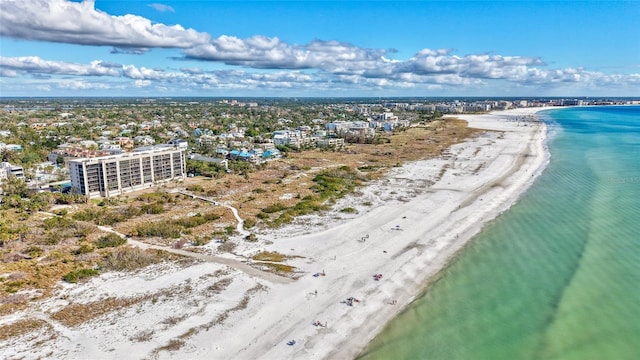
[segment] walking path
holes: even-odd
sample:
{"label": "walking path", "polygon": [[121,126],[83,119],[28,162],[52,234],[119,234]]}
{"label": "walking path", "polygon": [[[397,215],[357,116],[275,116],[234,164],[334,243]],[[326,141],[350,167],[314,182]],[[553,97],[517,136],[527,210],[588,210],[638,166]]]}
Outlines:
{"label": "walking path", "polygon": [[293,279],[257,269],[250,266],[247,262],[216,256],[197,253],[179,249],[163,246],[149,244],[129,238],[124,234],[118,232],[109,227],[103,226],[97,226],[100,230],[114,233],[126,239],[129,244],[143,249],[150,249],[161,250],[180,255],[198,259],[205,261],[217,263],[232,267],[249,275],[254,276],[273,283],[282,284],[290,283],[295,281]]}
{"label": "walking path", "polygon": [[240,216],[237,209],[227,204],[221,203],[214,200],[210,198],[194,194],[187,191],[181,190],[174,190],[170,192],[176,192],[181,194],[187,196],[204,201],[209,202],[215,205],[225,207],[230,209],[238,222],[236,229],[242,236],[246,236],[250,234],[250,233],[243,229],[244,221]]}

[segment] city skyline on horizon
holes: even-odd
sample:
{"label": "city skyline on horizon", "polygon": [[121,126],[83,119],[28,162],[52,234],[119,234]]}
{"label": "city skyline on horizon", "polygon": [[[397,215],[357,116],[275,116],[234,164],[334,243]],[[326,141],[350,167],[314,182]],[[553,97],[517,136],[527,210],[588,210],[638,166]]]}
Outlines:
{"label": "city skyline on horizon", "polygon": [[300,2],[296,1],[173,1],[153,2],[38,0],[26,3],[13,0],[0,1],[0,97],[406,97],[640,97],[640,43],[628,39],[640,38],[640,4],[632,1],[599,2],[593,1],[569,2],[359,1]]}

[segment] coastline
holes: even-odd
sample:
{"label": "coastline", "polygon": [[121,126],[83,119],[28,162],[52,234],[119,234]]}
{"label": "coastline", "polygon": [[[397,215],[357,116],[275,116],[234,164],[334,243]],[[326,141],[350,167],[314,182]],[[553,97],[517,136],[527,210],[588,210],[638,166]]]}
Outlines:
{"label": "coastline", "polygon": [[[404,179],[406,186],[419,179],[436,178],[445,164],[450,164],[445,174],[425,191],[408,200],[393,201],[377,206],[365,213],[321,231],[280,239],[274,233],[272,251],[306,256],[290,263],[306,273],[296,282],[288,286],[274,286],[252,315],[234,324],[234,329],[220,329],[217,335],[233,338],[224,348],[202,350],[215,358],[279,358],[348,359],[356,357],[385,325],[413,300],[485,224],[513,205],[544,169],[549,159],[546,143],[546,125],[541,122],[525,124],[516,120],[547,108],[536,108],[497,112],[485,115],[468,115],[456,116],[469,122],[469,126],[492,131],[452,147],[450,153],[442,158],[413,162],[393,171],[387,177]],[[343,303],[349,297],[360,299],[359,303],[350,307]],[[313,326],[314,320],[329,324],[326,328]],[[324,270],[326,277],[314,278],[311,274]],[[381,281],[375,281],[372,276],[378,273],[383,274]],[[290,339],[296,340],[296,346],[284,345]],[[365,191],[376,193],[376,184]],[[365,242],[357,241],[368,236]]]}
{"label": "coastline", "polygon": [[[271,281],[266,277],[260,278],[213,260],[185,267],[169,264],[154,266],[135,274],[105,274],[81,286],[64,284],[54,299],[3,320],[7,322],[29,317],[49,321],[53,329],[45,328],[33,335],[0,341],[3,357],[126,358],[134,354],[143,358],[226,359],[351,359],[357,356],[387,323],[415,299],[483,226],[514,204],[544,169],[549,159],[546,143],[546,125],[541,122],[522,122],[524,117],[532,118],[536,112],[548,108],[526,108],[479,115],[460,115],[471,127],[489,130],[476,137],[453,146],[438,158],[413,162],[391,170],[384,178],[340,200],[329,214],[308,216],[292,225],[258,234],[261,240],[273,242],[266,250],[294,256],[286,261],[300,272],[296,282]],[[55,315],[72,304],[98,305],[106,299],[125,297],[134,305],[76,326],[70,325]],[[264,248],[264,244],[244,243],[236,252],[249,256]],[[346,206],[358,209],[358,214],[344,214],[338,210]],[[383,274],[382,279],[374,280],[373,274]],[[286,345],[289,340],[296,340],[295,346]],[[316,320],[327,326],[313,326]],[[349,297],[359,300],[347,304]],[[311,276],[321,272],[326,276]]]}

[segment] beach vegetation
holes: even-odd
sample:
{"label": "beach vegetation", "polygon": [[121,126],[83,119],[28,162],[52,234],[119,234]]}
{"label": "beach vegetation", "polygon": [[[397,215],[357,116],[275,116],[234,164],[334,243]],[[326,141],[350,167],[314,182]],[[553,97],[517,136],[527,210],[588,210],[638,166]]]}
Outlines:
{"label": "beach vegetation", "polygon": [[190,229],[219,219],[222,215],[216,211],[212,211],[204,214],[198,213],[192,216],[181,217],[176,219],[170,219],[159,221],[142,223],[137,225],[131,233],[132,236],[149,237],[171,238],[175,239],[180,237],[184,233],[188,233]]}
{"label": "beach vegetation", "polygon": [[39,319],[22,319],[9,324],[0,326],[0,341],[3,341],[18,337],[35,331],[44,327],[51,327],[46,321]]}
{"label": "beach vegetation", "polygon": [[264,208],[262,211],[263,212],[268,214],[278,212],[287,209],[287,207],[281,203],[277,202]]}
{"label": "beach vegetation", "polygon": [[236,243],[232,241],[226,240],[227,241],[223,241],[218,247],[218,251],[223,252],[232,253],[235,249],[237,246],[237,244]]}
{"label": "beach vegetation", "polygon": [[[325,151],[303,147],[299,149],[284,147],[286,157],[257,166],[242,162],[229,163],[230,173],[222,166],[187,161],[190,172],[209,177],[188,177],[181,186],[173,182],[156,190],[148,189],[115,197],[92,200],[74,191],[63,193],[63,186],[56,186],[53,193],[39,193],[27,187],[25,182],[12,179],[4,183],[5,196],[0,207],[0,247],[3,253],[2,278],[0,285],[0,314],[13,312],[28,305],[31,296],[39,298],[47,297],[64,276],[80,269],[104,271],[132,271],[168,259],[184,259],[164,252],[134,248],[118,243],[124,239],[113,237],[114,242],[100,240],[106,233],[98,229],[96,225],[113,227],[117,232],[144,237],[156,237],[150,240],[169,246],[186,242],[195,246],[236,235],[232,213],[192,197],[165,191],[171,187],[184,187],[197,194],[215,197],[218,201],[236,206],[245,220],[243,226],[250,231],[265,226],[277,227],[295,220],[298,216],[325,211],[340,198],[369,180],[380,177],[393,165],[430,156],[437,156],[452,143],[469,136],[464,122],[450,119],[375,137],[372,144],[349,144],[342,148]],[[181,122],[177,108],[146,104],[154,109],[148,113],[141,107],[97,109],[78,107],[73,111],[80,117],[82,113],[91,121],[75,122],[69,127],[49,127],[40,133],[29,126],[19,127],[11,125],[12,137],[3,142],[31,144],[29,148],[39,147],[37,153],[27,149],[28,154],[8,151],[1,152],[9,162],[25,165],[25,175],[34,172],[27,164],[45,161],[47,154],[71,136],[89,139],[100,137],[99,125],[113,131],[121,121],[140,123],[148,118],[163,116]],[[254,138],[256,144],[266,144],[273,131],[316,117],[317,109],[303,114],[299,112],[305,107],[294,104],[287,116],[293,123],[278,123],[282,116],[273,111],[281,106],[274,106],[265,112],[207,103],[207,110],[190,112],[192,116],[201,118],[201,128],[209,130],[216,135],[223,133],[230,122],[247,129],[246,134]],[[18,111],[6,112],[1,116],[5,124],[27,121],[32,118],[53,119],[59,116],[58,112],[37,110],[29,113]],[[148,132],[157,143],[166,142],[163,129],[152,129]],[[73,205],[50,211],[58,216],[54,217],[37,212],[55,204]],[[217,250],[232,252],[241,241],[225,241]],[[273,264],[277,271],[296,271],[283,264]],[[216,156],[216,145],[207,149],[207,156]],[[194,146],[195,139],[189,135],[187,140]],[[65,159],[58,157],[57,164],[62,165]],[[228,118],[221,116],[223,112],[232,115]],[[245,112],[252,112],[250,120]],[[345,214],[352,210],[344,207]],[[270,244],[260,237],[261,243]]]}
{"label": "beach vegetation", "polygon": [[66,274],[61,278],[67,282],[72,283],[76,283],[81,280],[94,276],[99,274],[99,271],[95,269],[89,268],[84,268],[86,269],[81,269],[72,271]]}
{"label": "beach vegetation", "polygon": [[126,243],[127,242],[126,238],[122,237],[117,234],[113,233],[109,233],[97,239],[95,242],[97,248],[117,247]]}
{"label": "beach vegetation", "polygon": [[105,254],[100,263],[101,269],[112,271],[130,271],[139,269],[162,261],[164,252],[157,250],[144,250],[134,247],[128,246],[126,247],[119,247]]}
{"label": "beach vegetation", "polygon": [[191,245],[196,246],[202,246],[207,244],[213,239],[209,236],[197,236],[191,241]]}
{"label": "beach vegetation", "polygon": [[176,227],[172,222],[168,221],[157,221],[155,222],[143,223],[136,226],[136,228],[131,232],[131,236],[150,237],[171,238],[176,239],[181,236],[181,229]]}
{"label": "beach vegetation", "polygon": [[244,220],[243,224],[243,228],[245,229],[249,229],[253,228],[256,224],[256,220],[252,218],[248,218]]}

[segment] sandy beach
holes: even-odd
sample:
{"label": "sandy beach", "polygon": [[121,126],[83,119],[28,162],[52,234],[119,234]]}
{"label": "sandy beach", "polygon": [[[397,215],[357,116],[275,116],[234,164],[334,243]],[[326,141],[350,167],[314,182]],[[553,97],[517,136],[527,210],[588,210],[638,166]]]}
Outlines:
{"label": "sandy beach", "polygon": [[[81,285],[63,284],[55,296],[39,305],[0,320],[3,325],[22,318],[43,319],[49,324],[37,331],[0,342],[2,358],[47,358],[92,359],[115,358],[242,359],[353,359],[388,321],[401,311],[483,226],[511,206],[543,170],[550,157],[545,147],[546,125],[534,119],[539,108],[526,108],[481,115],[458,115],[472,127],[487,130],[479,136],[452,147],[439,158],[409,163],[394,169],[384,178],[339,201],[335,208],[353,207],[359,211],[355,215],[337,212],[303,217],[290,226],[258,234],[260,243],[242,243],[235,253],[248,256],[264,249],[294,256],[286,263],[297,268],[299,278],[293,281],[254,274],[230,263],[225,264],[212,257],[202,257],[193,265],[154,265],[134,275],[107,273]],[[69,324],[55,314],[70,304],[95,304],[110,298],[131,298],[131,305],[78,325]]]}

